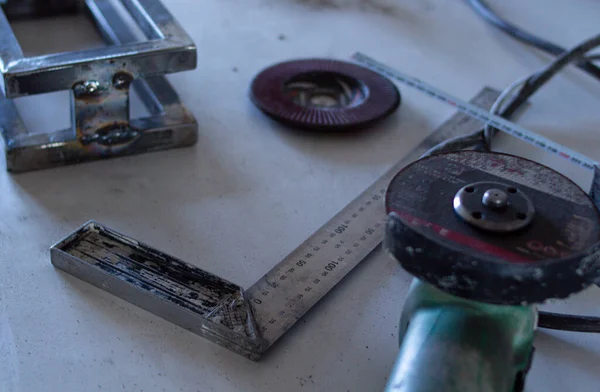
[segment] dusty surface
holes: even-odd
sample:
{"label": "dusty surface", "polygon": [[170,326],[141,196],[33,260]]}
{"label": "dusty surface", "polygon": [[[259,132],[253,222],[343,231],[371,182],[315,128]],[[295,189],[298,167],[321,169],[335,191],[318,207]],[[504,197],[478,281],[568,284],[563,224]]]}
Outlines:
{"label": "dusty surface", "polygon": [[[169,77],[199,122],[200,137],[196,147],[14,176],[7,175],[0,161],[0,390],[14,392],[103,390],[114,391],[382,391],[397,354],[397,322],[410,278],[382,252],[376,252],[256,364],[52,268],[48,247],[91,218],[247,288],[444,120],[452,110],[402,86],[403,103],[397,114],[368,132],[338,137],[289,131],[267,119],[249,103],[248,84],[259,70],[276,62],[299,57],[331,57],[345,59],[358,50],[468,100],[485,84],[499,88],[547,63],[548,57],[498,34],[479,20],[463,2],[454,0],[307,1],[277,0],[164,0],[199,46],[199,69]],[[598,129],[600,84],[573,70],[534,97],[532,107],[518,120],[524,125],[600,161]],[[536,343],[536,357],[528,385],[528,391],[594,390],[599,383],[600,343],[598,336],[540,331]],[[511,1],[495,1],[497,9],[516,23],[567,47],[597,32],[600,6],[596,0]],[[55,100],[24,100],[18,105],[37,128],[60,127],[68,117],[67,97],[58,93]],[[590,175],[505,137],[497,145],[551,165],[588,187]],[[599,314],[600,290],[592,289],[552,308],[576,313]],[[28,45],[44,45],[45,34],[34,29]],[[79,42],[83,34],[64,34]]]}

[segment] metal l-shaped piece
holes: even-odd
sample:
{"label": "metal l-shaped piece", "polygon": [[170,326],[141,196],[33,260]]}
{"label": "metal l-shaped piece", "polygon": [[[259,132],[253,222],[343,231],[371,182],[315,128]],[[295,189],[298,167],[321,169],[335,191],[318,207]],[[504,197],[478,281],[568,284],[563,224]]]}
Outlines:
{"label": "metal l-shaped piece", "polygon": [[224,279],[155,249],[132,238],[110,229],[91,220],[51,248],[51,260],[56,267],[178,325],[253,360],[258,360],[269,346],[261,338],[252,313],[252,309],[241,287]]}

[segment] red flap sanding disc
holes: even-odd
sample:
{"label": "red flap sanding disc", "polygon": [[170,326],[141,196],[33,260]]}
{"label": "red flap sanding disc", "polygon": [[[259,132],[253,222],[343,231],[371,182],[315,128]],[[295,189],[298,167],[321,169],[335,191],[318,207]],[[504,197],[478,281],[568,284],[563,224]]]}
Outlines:
{"label": "red flap sanding disc", "polygon": [[397,109],[401,100],[400,93],[394,84],[379,74],[363,67],[348,62],[324,59],[307,59],[279,63],[264,70],[257,75],[251,84],[251,99],[258,108],[272,118],[287,125],[308,130],[335,131],[363,128],[387,116]]}

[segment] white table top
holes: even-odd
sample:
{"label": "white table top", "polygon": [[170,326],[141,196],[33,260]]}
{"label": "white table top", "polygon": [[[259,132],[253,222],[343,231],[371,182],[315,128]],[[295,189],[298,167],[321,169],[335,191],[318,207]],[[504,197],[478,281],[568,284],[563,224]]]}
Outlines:
{"label": "white table top", "polygon": [[[427,97],[401,86],[403,105],[392,118],[365,133],[338,137],[292,132],[266,118],[252,106],[247,95],[249,82],[260,69],[280,60],[308,57],[346,58],[357,50],[468,100],[484,85],[500,88],[548,63],[548,57],[495,31],[478,18],[462,0],[332,0],[328,1],[256,0],[164,0],[167,5],[196,42],[200,61],[197,70],[168,77],[198,120],[200,135],[195,147],[16,175],[7,175],[3,158],[0,164],[0,391],[381,391],[398,353],[398,320],[410,277],[380,251],[371,256],[257,363],[229,351],[54,268],[50,263],[49,246],[91,218],[247,288],[448,117],[453,111]],[[532,106],[517,119],[525,126],[600,161],[598,126],[600,122],[600,83],[573,68],[557,78],[532,99]],[[600,391],[600,335],[538,331],[535,359],[527,384],[527,391]],[[597,33],[600,5],[596,0],[495,1],[491,4],[511,21],[567,47]],[[499,144],[504,150],[533,158],[567,174],[587,190],[591,174],[502,135]],[[548,306],[555,310],[599,315],[600,288],[592,288],[570,299]],[[38,106],[28,115],[33,124],[54,129],[62,119],[51,107]],[[32,26],[19,30],[21,39],[33,45],[44,36]],[[68,33],[64,39],[78,40],[84,35]]]}

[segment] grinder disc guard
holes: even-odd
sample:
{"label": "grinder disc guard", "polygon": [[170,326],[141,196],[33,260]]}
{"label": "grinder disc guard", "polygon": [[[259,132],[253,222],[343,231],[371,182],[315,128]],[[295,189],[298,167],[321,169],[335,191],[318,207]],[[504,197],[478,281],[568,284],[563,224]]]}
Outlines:
{"label": "grinder disc guard", "polygon": [[526,159],[504,154],[463,151],[432,156],[416,161],[398,173],[389,186],[386,198],[386,206],[389,216],[385,240],[386,246],[407,271],[451,294],[478,301],[505,304],[525,304],[542,302],[550,298],[564,298],[590,285],[600,274],[600,217],[597,210],[585,192],[566,177],[542,165]]}

